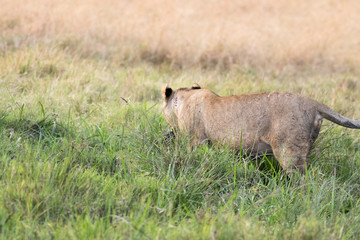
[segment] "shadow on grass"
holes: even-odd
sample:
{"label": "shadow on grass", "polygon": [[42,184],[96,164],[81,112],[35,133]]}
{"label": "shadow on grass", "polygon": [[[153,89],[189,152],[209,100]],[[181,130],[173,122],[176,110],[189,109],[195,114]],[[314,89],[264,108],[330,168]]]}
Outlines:
{"label": "shadow on grass", "polygon": [[46,140],[53,141],[62,138],[66,136],[72,136],[73,132],[69,127],[64,125],[58,118],[56,114],[45,116],[39,120],[32,120],[25,118],[21,117],[20,119],[11,119],[6,112],[2,112],[4,113],[0,113],[0,128],[4,131],[8,131],[11,136],[15,134],[21,137],[38,141],[42,140]]}
{"label": "shadow on grass", "polygon": [[[227,146],[218,146],[210,141],[206,141],[203,146],[191,147],[191,151],[192,151],[205,146],[207,148],[222,152],[226,152],[229,156],[229,157],[233,159],[234,163],[241,161],[245,161],[255,165],[256,169],[263,172],[267,175],[273,175],[278,173],[283,170],[275,157],[271,154],[250,155],[241,150],[234,150]],[[157,151],[164,151],[164,149],[168,152],[172,151],[176,151],[179,145],[189,145],[190,139],[186,138],[184,139],[178,138],[172,129],[163,134],[161,139],[156,141],[156,147]]]}

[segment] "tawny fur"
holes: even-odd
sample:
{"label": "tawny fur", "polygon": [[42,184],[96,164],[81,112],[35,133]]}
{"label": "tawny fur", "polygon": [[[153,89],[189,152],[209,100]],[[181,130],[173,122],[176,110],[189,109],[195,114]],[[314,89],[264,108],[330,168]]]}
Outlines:
{"label": "tawny fur", "polygon": [[166,120],[172,127],[182,133],[188,134],[193,137],[192,144],[202,144],[209,140],[214,143],[228,144],[235,149],[241,148],[254,155],[266,153],[272,153],[285,171],[289,172],[296,169],[304,173],[311,148],[319,133],[323,118],[346,127],[360,129],[360,121],[345,118],[325,105],[306,97],[291,93],[277,92],[250,94],[222,97],[207,89],[201,89],[197,83],[190,88],[181,88],[174,91],[166,85],[162,89],[164,104],[163,109]]}

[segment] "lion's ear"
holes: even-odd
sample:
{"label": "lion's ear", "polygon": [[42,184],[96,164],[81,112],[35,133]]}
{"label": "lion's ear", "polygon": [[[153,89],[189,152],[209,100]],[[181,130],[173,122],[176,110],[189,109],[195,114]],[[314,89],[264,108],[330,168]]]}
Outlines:
{"label": "lion's ear", "polygon": [[192,86],[192,89],[201,89],[200,85],[196,83],[195,82]]}
{"label": "lion's ear", "polygon": [[173,92],[173,90],[169,87],[167,86],[169,85],[164,85],[166,86],[163,86],[161,91],[162,91],[163,98],[166,99],[170,97]]}

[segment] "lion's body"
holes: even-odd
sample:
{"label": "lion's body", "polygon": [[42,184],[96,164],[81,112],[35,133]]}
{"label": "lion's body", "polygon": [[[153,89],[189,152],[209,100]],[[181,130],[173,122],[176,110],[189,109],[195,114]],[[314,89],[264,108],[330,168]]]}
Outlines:
{"label": "lion's body", "polygon": [[319,133],[323,117],[347,127],[360,128],[360,122],[343,117],[326,106],[311,99],[296,94],[275,92],[270,93],[248,94],[235,96],[221,97],[207,89],[201,89],[197,84],[193,89],[179,89],[175,91],[167,87],[163,88],[164,100],[164,111],[166,119],[173,127],[193,137],[193,144],[200,144],[208,140],[215,143],[227,144],[236,149],[243,149],[252,154],[273,153],[285,170],[298,169],[303,173],[304,165],[308,158],[310,150]]}

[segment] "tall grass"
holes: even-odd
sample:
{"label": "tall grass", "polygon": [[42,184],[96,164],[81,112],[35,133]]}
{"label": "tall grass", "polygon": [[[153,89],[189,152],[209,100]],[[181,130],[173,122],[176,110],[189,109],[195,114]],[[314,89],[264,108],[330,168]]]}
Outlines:
{"label": "tall grass", "polygon": [[205,1],[116,1],[112,0],[100,1],[93,0],[63,1],[53,1],[37,0],[33,1],[15,0],[1,2],[0,17],[1,46],[2,52],[24,46],[52,45],[64,49],[68,52],[77,56],[111,59],[120,63],[137,63],[143,60],[154,63],[170,62],[173,66],[198,66],[208,68],[228,68],[236,65],[253,67],[270,72],[293,72],[300,70],[330,72],[358,72],[360,45],[360,30],[358,26],[360,6],[356,0],[340,1],[335,0],[305,1]]}
{"label": "tall grass", "polygon": [[326,124],[312,153],[310,165],[305,179],[299,176],[291,178],[284,177],[276,160],[268,157],[253,159],[236,155],[227,148],[220,149],[209,146],[203,146],[192,150],[188,148],[188,138],[178,138],[172,143],[163,142],[163,135],[168,128],[160,112],[160,86],[167,80],[176,86],[185,86],[199,80],[201,84],[223,94],[278,89],[298,92],[318,98],[349,116],[358,116],[356,83],[351,80],[354,76],[335,75],[329,79],[317,76],[291,81],[269,77],[265,79],[254,73],[233,70],[229,73],[195,70],[178,71],[154,67],[144,64],[132,68],[111,66],[108,62],[90,59],[73,59],[59,50],[39,48],[35,49],[19,49],[0,58],[1,79],[0,114],[0,186],[0,224],[1,238],[55,238],[59,239],[136,238],[158,238],[163,239],[196,238],[309,239],[357,239],[360,234],[358,230],[360,204],[358,187],[360,179],[359,132]]}
{"label": "tall grass", "polygon": [[75,238],[164,238],[168,239],[189,238],[202,238],[305,239],[336,239],[340,238],[357,239],[360,233],[358,229],[360,204],[358,186],[360,179],[359,145],[350,135],[343,135],[335,129],[329,131],[315,144],[319,152],[314,152],[305,180],[301,176],[283,177],[279,166],[274,159],[264,157],[257,160],[236,155],[226,148],[220,149],[204,146],[191,150],[188,146],[186,137],[177,139],[171,144],[165,144],[161,139],[166,126],[162,117],[157,112],[143,104],[135,104],[122,108],[121,119],[116,126],[102,123],[93,124],[88,119],[77,120],[73,113],[64,119],[58,119],[43,106],[39,106],[2,112],[0,128],[1,136],[1,165],[0,176],[1,188],[0,229],[2,238],[57,238],[62,239]]}

